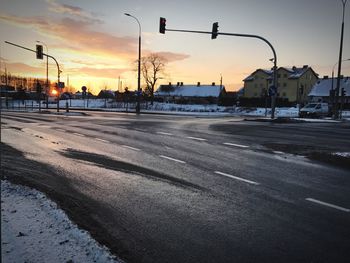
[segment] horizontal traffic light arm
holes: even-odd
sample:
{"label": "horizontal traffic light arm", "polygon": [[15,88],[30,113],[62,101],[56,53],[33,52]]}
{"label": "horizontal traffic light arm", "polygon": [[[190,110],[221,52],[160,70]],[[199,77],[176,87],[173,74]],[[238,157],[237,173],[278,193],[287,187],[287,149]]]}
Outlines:
{"label": "horizontal traffic light arm", "polygon": [[[273,53],[275,62],[277,63],[277,58],[275,50],[271,43],[266,39],[260,36],[256,35],[249,34],[231,33],[217,32],[217,36],[218,35],[235,36],[240,37],[252,38],[256,38],[261,40],[268,44],[271,49]],[[212,31],[200,31],[188,30],[170,29],[166,29],[166,31],[178,32],[191,33],[208,34],[212,35]]]}
{"label": "horizontal traffic light arm", "polygon": [[[7,44],[9,44],[26,50],[36,53],[38,51],[22,46],[18,45],[8,41],[3,41]],[[53,59],[55,62],[57,66],[58,70],[58,82],[61,82],[59,81],[60,77],[60,73],[61,73],[58,62],[57,61],[53,56],[43,53],[42,54],[42,55]]]}

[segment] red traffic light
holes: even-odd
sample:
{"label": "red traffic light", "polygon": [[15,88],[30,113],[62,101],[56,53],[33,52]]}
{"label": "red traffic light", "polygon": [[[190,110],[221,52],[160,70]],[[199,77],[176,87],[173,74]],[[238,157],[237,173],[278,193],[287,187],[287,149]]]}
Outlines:
{"label": "red traffic light", "polygon": [[164,34],[165,34],[166,26],[166,19],[162,17],[160,17],[159,33]]}

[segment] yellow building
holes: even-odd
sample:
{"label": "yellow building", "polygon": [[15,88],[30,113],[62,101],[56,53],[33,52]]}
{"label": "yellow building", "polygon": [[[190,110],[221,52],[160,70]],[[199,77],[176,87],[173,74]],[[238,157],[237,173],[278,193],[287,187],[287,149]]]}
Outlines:
{"label": "yellow building", "polygon": [[[303,65],[305,66],[299,68],[295,67],[290,68],[282,67],[278,68],[277,73],[277,78],[278,82],[277,86],[278,90],[278,94],[277,94],[279,98],[288,99],[289,102],[303,103],[307,103],[307,97],[312,88],[318,79],[318,74],[316,74],[312,68],[307,65]],[[259,98],[264,97],[269,88],[273,83],[273,71],[271,70],[258,69],[246,78],[244,80],[244,93],[243,97],[248,98]]]}

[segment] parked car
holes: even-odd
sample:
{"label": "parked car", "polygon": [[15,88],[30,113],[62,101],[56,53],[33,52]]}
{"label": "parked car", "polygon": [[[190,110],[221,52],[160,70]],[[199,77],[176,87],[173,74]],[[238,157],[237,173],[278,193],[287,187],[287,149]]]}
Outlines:
{"label": "parked car", "polygon": [[327,116],[329,112],[329,108],[328,103],[309,103],[301,109],[299,113],[299,117],[303,118],[304,117],[323,117]]}

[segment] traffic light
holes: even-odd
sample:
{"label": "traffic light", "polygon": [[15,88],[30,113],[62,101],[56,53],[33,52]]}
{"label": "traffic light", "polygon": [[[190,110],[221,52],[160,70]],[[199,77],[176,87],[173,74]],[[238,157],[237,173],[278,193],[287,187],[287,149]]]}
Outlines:
{"label": "traffic light", "polygon": [[43,46],[41,45],[36,45],[36,58],[39,59],[43,59]]}
{"label": "traffic light", "polygon": [[346,96],[346,92],[345,88],[342,88],[341,91],[341,97],[345,97]]}
{"label": "traffic light", "polygon": [[164,34],[165,34],[166,26],[166,19],[162,17],[160,17],[159,33]]}
{"label": "traffic light", "polygon": [[211,39],[216,39],[218,35],[218,29],[219,25],[218,27],[218,22],[215,22],[214,24],[213,22],[212,29]]}

